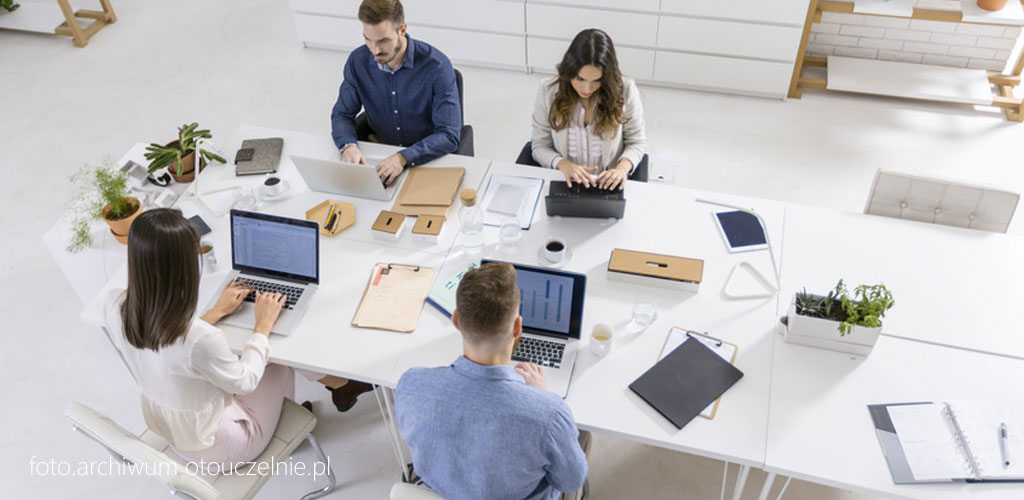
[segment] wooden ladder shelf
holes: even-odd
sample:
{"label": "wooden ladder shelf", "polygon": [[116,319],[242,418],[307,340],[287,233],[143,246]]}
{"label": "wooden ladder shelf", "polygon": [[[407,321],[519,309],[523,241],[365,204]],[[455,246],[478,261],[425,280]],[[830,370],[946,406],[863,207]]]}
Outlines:
{"label": "wooden ladder shelf", "polygon": [[[66,20],[54,30],[57,35],[70,36],[73,40],[73,44],[78,47],[85,47],[92,36],[105,26],[115,23],[117,19],[109,0],[99,0],[103,11],[81,9],[76,12],[73,12],[68,0],[57,0]],[[92,23],[83,29],[78,19],[92,19]]]}

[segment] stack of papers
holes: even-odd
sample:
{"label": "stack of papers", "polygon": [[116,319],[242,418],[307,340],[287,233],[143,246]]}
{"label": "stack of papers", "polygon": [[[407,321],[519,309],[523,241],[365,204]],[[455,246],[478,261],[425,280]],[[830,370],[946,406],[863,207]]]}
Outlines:
{"label": "stack of papers", "polygon": [[500,226],[503,220],[510,218],[517,219],[522,229],[529,229],[532,223],[533,215],[541,193],[544,183],[543,179],[517,176],[492,175],[480,203],[483,212],[485,225]]}

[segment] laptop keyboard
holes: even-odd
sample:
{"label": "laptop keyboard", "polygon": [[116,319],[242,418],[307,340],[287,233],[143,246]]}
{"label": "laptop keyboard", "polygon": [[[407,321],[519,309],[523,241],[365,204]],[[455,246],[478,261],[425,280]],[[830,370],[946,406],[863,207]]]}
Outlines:
{"label": "laptop keyboard", "polygon": [[604,189],[596,187],[584,187],[581,183],[576,183],[572,186],[563,190],[552,190],[548,195],[552,197],[573,199],[574,198],[593,198],[616,199],[622,199],[622,191],[619,189]]}
{"label": "laptop keyboard", "polygon": [[240,278],[236,278],[235,283],[242,282],[252,290],[243,300],[247,302],[255,302],[256,292],[267,293],[280,293],[286,297],[286,302],[282,309],[293,309],[304,291],[305,288],[258,280],[250,278],[246,279]]}
{"label": "laptop keyboard", "polygon": [[525,362],[530,362],[543,367],[548,367],[559,368],[562,361],[565,345],[564,343],[525,337],[521,337],[519,344],[512,356],[512,361]]}

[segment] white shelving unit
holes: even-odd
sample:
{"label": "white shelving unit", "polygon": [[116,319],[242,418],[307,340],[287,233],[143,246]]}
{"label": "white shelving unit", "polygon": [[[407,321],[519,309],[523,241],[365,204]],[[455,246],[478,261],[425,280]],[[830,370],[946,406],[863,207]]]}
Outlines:
{"label": "white shelving unit", "polygon": [[893,62],[834,56],[828,56],[828,70],[827,89],[841,91],[977,105],[992,105],[993,95],[986,70],[973,70],[920,64]]}

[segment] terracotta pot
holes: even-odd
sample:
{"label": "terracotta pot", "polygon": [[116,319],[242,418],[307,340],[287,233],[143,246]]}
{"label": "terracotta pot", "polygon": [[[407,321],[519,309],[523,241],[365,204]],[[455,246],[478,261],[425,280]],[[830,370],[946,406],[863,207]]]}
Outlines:
{"label": "terracotta pot", "polygon": [[132,223],[142,211],[142,204],[136,197],[128,197],[127,200],[136,206],[136,210],[129,216],[118,220],[112,220],[108,218],[108,214],[111,208],[109,204],[104,207],[102,211],[102,215],[105,222],[110,226],[110,230],[117,241],[123,244],[127,243],[128,236],[130,227]]}
{"label": "terracotta pot", "polygon": [[[197,151],[193,151],[187,155],[183,156],[181,161],[182,165],[182,175],[177,175],[178,167],[177,163],[173,163],[167,167],[168,172],[176,183],[189,183],[193,181],[195,177],[194,166],[194,159]],[[179,141],[175,140],[165,145],[168,147],[178,147]],[[200,171],[205,168],[206,162],[201,160]]]}
{"label": "terracotta pot", "polygon": [[1008,0],[977,0],[977,5],[981,8],[985,10],[994,11],[999,11],[1003,9],[1007,4]]}

